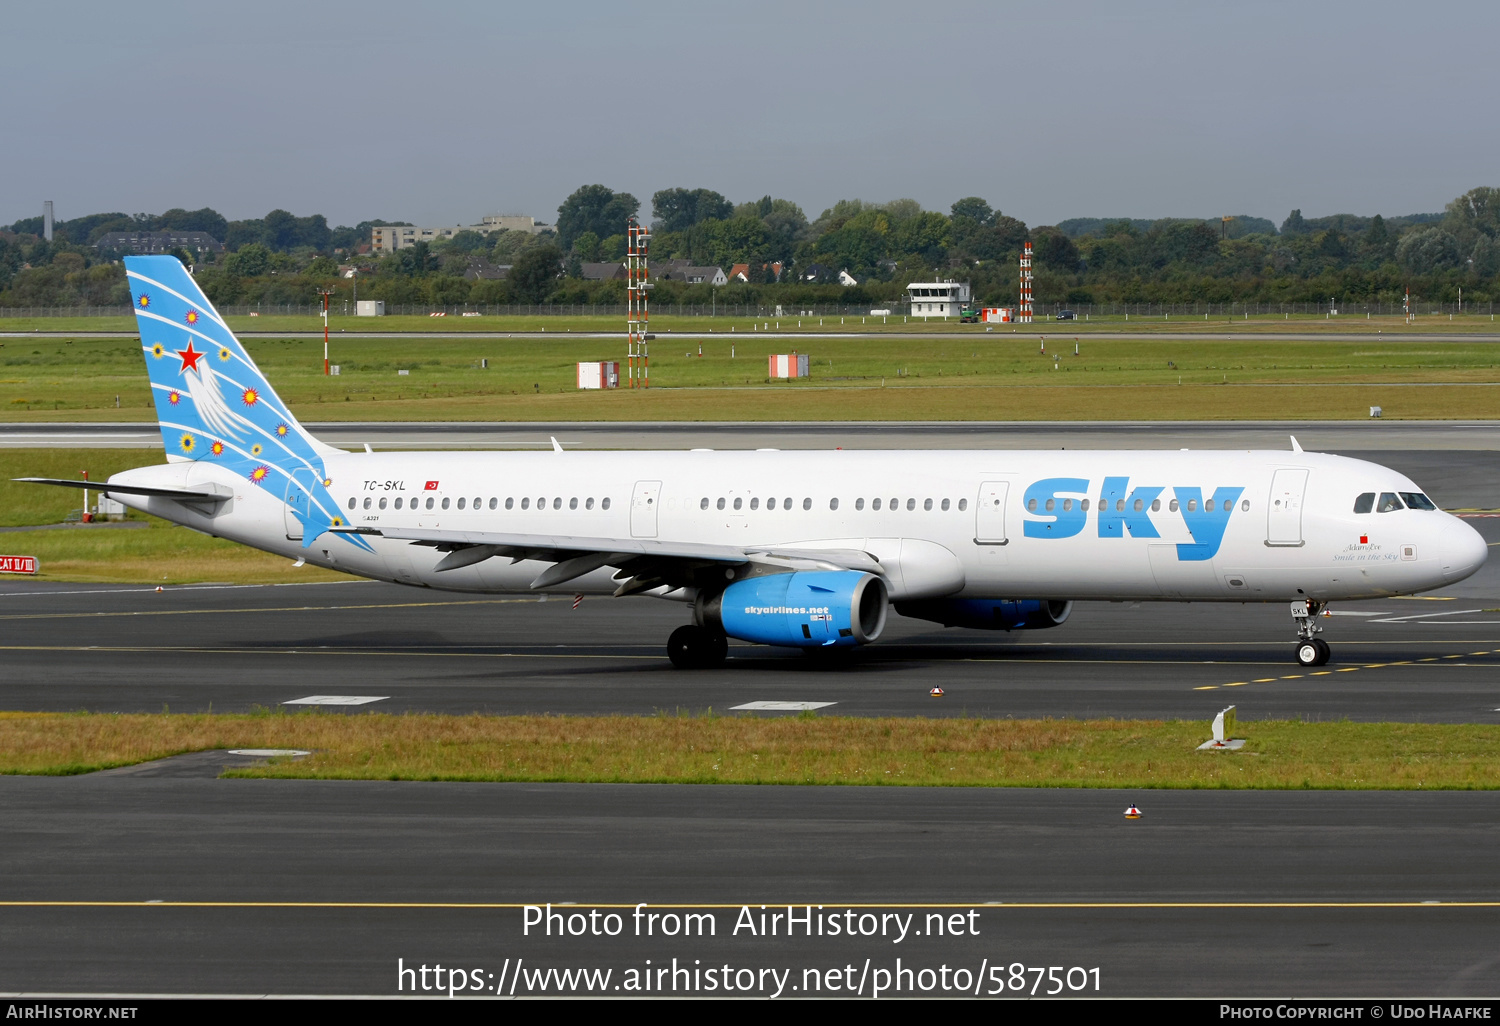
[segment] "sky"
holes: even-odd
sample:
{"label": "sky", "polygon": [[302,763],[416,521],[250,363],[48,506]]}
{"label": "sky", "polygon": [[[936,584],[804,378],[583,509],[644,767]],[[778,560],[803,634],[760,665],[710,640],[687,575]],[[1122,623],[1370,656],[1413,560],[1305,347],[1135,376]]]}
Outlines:
{"label": "sky", "polygon": [[464,0],[205,3],[8,4],[0,76],[0,224],[35,215],[52,198],[59,220],[112,209],[130,213],[210,206],[232,219],[259,217],[275,207],[351,225],[372,217],[436,225],[476,223],[486,213],[524,213],[549,222],[574,188],[595,182],[636,195],[649,215],[651,193],[674,186],[715,189],[737,203],[769,194],[798,202],[812,219],[840,198],[913,198],[938,211],[971,194],[1034,226],[1073,217],[1263,216],[1432,212],[1475,185],[1500,185],[1500,134],[1492,126],[1500,4],[1454,0],[1402,5],[1383,0],[1200,2],[774,0],[729,4],[659,0],[544,4]]}

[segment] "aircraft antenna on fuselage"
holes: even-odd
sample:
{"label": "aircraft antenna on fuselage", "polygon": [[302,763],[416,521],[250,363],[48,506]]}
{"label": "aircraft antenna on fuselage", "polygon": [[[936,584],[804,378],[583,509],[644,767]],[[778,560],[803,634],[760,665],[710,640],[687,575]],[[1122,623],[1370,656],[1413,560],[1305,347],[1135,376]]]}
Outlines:
{"label": "aircraft antenna on fuselage", "polygon": [[1304,451],[1294,436],[1290,436],[1292,451],[1297,453],[1301,453]]}

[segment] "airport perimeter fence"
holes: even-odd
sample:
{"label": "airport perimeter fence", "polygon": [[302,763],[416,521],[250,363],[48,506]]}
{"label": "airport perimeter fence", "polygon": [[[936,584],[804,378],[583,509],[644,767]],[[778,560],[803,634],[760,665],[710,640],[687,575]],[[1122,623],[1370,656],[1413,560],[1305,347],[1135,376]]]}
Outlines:
{"label": "airport perimeter fence", "polygon": [[[1403,316],[1402,302],[1340,301],[1309,303],[1035,303],[1034,308],[1037,319],[1050,319],[1067,310],[1081,320],[1099,319],[1246,318],[1275,316],[1380,317]],[[910,317],[908,302],[874,302],[866,304],[653,304],[650,312],[658,316],[748,318]],[[442,306],[386,303],[385,315],[448,317],[508,316],[565,317],[596,316],[626,318],[624,304],[466,304]],[[0,308],[0,319],[129,316],[134,312],[130,306],[51,306]],[[1411,313],[1418,316],[1495,316],[1493,301],[1446,303],[1412,300]],[[227,316],[321,316],[320,304],[268,304],[221,305],[220,312]],[[349,318],[353,312],[337,306],[330,310],[331,318]]]}

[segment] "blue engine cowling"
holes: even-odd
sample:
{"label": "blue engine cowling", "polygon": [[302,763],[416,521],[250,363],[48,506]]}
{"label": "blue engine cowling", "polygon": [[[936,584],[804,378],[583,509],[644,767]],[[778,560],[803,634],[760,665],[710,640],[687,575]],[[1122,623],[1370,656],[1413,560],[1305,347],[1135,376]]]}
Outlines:
{"label": "blue engine cowling", "polygon": [[1071,613],[1072,602],[1051,600],[958,599],[937,599],[896,603],[896,609],[903,616],[933,621],[948,626],[993,630],[1029,630],[1055,627],[1066,621]]}
{"label": "blue engine cowling", "polygon": [[884,582],[873,574],[850,571],[799,571],[744,579],[732,584],[702,607],[700,615],[705,622],[717,621],[727,636],[771,645],[813,648],[862,645],[875,641],[884,629],[888,608],[888,595]]}

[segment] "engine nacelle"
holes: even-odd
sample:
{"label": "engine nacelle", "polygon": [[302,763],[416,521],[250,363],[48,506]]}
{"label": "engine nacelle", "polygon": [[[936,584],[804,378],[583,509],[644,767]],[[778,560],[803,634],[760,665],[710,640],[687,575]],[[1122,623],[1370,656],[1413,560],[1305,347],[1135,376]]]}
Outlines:
{"label": "engine nacelle", "polygon": [[1065,623],[1071,612],[1073,602],[1050,600],[958,599],[938,599],[896,603],[896,609],[903,616],[933,621],[944,625],[987,630],[1029,630],[1050,628]]}
{"label": "engine nacelle", "polygon": [[851,571],[801,571],[749,578],[729,585],[721,594],[699,604],[699,620],[706,625],[718,624],[729,637],[772,645],[806,648],[865,645],[876,640],[885,627],[889,603],[885,583],[874,574]]}

